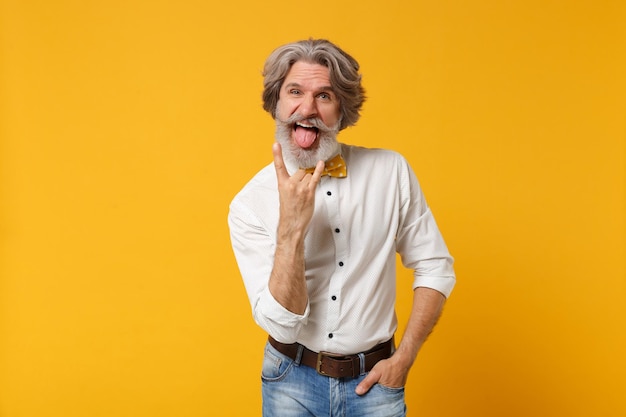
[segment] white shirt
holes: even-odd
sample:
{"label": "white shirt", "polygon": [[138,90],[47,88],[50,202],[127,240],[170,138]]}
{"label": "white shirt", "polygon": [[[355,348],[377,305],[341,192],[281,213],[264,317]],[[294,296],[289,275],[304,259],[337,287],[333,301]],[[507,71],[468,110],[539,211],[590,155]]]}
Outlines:
{"label": "white shirt", "polygon": [[[322,177],[316,191],[314,214],[305,237],[305,272],[309,297],[306,311],[301,315],[290,312],[275,300],[268,289],[268,282],[273,266],[279,211],[279,200],[276,175],[273,164],[266,166],[236,195],[231,204],[228,218],[233,248],[252,308],[255,321],[276,340],[285,343],[299,342],[314,351],[325,351],[340,354],[352,354],[364,351],[391,338],[397,327],[395,311],[396,271],[396,252],[400,254],[404,266],[414,270],[413,288],[430,287],[449,297],[455,283],[453,262],[412,170],[404,158],[396,152],[377,149],[369,149],[341,144],[341,153],[346,161],[348,173],[346,178]],[[295,167],[287,167],[292,174]]]}

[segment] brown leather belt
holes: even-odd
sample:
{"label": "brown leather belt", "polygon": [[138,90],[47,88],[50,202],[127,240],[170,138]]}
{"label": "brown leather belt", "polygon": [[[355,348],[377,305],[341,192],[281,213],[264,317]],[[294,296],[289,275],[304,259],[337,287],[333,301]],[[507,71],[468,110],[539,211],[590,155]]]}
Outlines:
{"label": "brown leather belt", "polygon": [[364,362],[363,371],[368,372],[373,368],[376,363],[391,356],[393,348],[393,338],[386,342],[379,344],[373,348],[361,354],[345,355],[341,355],[324,352],[315,353],[299,343],[288,344],[284,344],[277,341],[270,336],[267,340],[276,350],[294,360],[297,360],[299,351],[301,349],[300,363],[317,370],[318,373],[322,375],[336,378],[345,377],[358,377],[361,373],[361,355]]}

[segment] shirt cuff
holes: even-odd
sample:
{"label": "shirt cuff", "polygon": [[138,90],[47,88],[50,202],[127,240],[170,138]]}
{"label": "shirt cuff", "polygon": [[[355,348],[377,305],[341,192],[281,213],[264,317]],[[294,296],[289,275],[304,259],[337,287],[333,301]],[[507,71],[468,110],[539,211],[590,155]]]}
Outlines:
{"label": "shirt cuff", "polygon": [[255,318],[258,324],[272,336],[276,340],[282,343],[295,343],[300,329],[307,322],[310,311],[310,306],[308,301],[303,315],[296,314],[288,310],[279,303],[273,296],[267,286],[261,294],[257,306],[255,313]]}
{"label": "shirt cuff", "polygon": [[455,276],[445,277],[419,276],[415,278],[413,285],[414,290],[419,287],[424,287],[433,289],[440,292],[447,298],[449,297],[455,285],[456,281]]}

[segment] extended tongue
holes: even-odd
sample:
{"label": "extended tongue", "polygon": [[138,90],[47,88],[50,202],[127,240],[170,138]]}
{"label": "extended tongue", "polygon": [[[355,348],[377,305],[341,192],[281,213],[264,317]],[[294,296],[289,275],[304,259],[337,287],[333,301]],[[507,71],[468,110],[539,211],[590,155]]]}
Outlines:
{"label": "extended tongue", "polygon": [[295,126],[295,140],[298,145],[302,148],[308,148],[314,143],[317,136],[317,129],[313,128],[305,128],[301,126]]}

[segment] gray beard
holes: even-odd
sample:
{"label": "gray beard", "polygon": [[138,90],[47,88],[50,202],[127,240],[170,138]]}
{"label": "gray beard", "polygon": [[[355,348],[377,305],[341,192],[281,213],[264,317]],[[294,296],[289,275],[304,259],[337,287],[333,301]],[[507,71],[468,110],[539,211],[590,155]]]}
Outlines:
{"label": "gray beard", "polygon": [[[283,153],[283,159],[287,164],[301,168],[306,168],[315,167],[318,161],[326,161],[337,154],[339,146],[337,140],[337,136],[341,122],[340,119],[334,127],[328,127],[318,119],[306,119],[296,114],[284,121],[276,118],[276,126],[275,139],[281,145]],[[293,143],[291,137],[295,123],[303,120],[319,129],[317,143],[311,148],[305,149],[298,146]]]}

